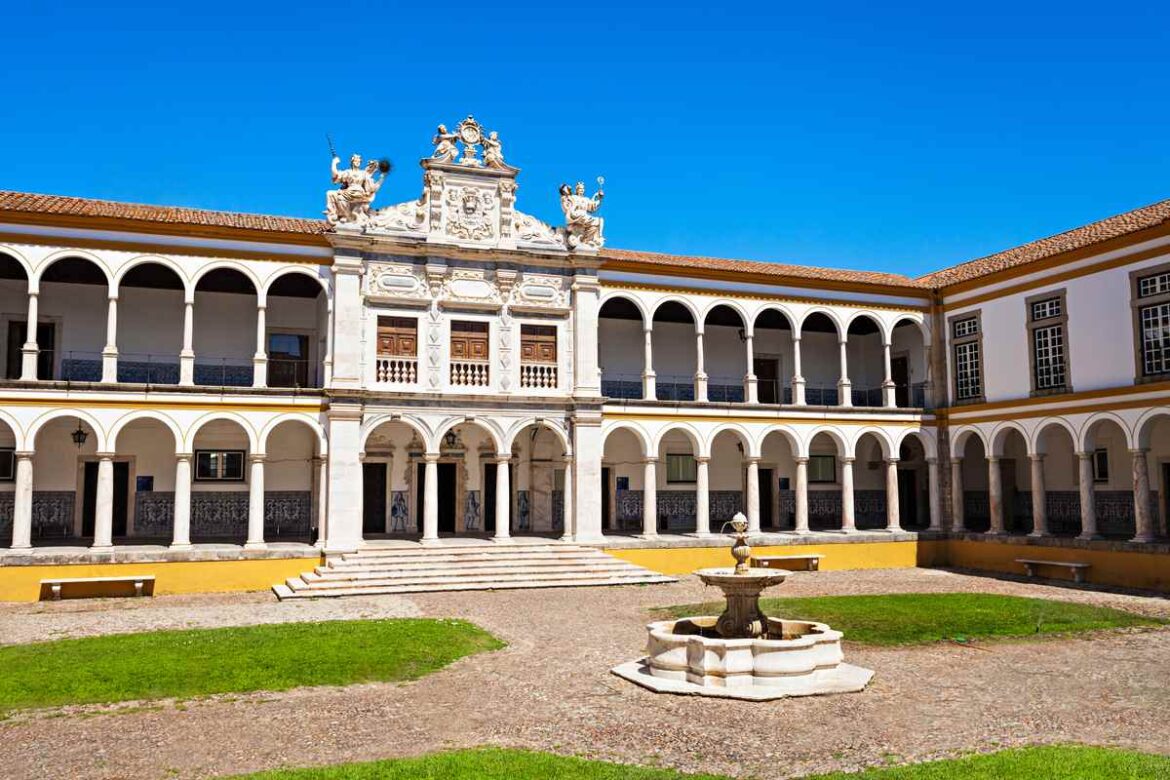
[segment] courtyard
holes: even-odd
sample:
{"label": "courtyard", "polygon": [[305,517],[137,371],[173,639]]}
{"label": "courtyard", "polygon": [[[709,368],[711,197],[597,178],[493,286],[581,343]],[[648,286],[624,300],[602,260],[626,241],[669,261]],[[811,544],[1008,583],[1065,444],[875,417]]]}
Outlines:
{"label": "courtyard", "polygon": [[[412,682],[410,675],[370,682],[102,704],[71,704],[9,711],[0,723],[0,763],[11,777],[192,778],[369,761],[469,748],[507,748],[733,777],[785,778],[945,758],[1031,745],[1077,743],[1164,754],[1170,744],[1170,723],[1163,717],[1170,703],[1170,628],[1158,624],[1008,638],[954,636],[913,644],[877,644],[846,641],[850,661],[877,671],[864,693],[755,703],[653,694],[609,674],[610,667],[638,656],[645,642],[645,624],[665,608],[711,601],[719,595],[688,575],[672,585],[423,594],[277,603],[268,593],[0,605],[0,643],[12,645],[115,634],[316,622],[457,619],[484,629],[507,646],[486,646]],[[785,599],[893,594],[973,593],[1046,599],[1077,605],[1115,609],[1157,621],[1170,619],[1170,603],[1166,599],[976,576],[936,569],[799,572],[775,592]],[[325,646],[301,636],[297,650],[308,661]]]}

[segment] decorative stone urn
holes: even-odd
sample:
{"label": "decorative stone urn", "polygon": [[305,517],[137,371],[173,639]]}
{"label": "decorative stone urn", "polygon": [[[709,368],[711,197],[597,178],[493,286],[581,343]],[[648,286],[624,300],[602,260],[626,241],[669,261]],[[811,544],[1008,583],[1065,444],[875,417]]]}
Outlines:
{"label": "decorative stone urn", "polygon": [[748,567],[751,552],[746,540],[747,522],[741,512],[730,522],[735,540],[732,549],[736,567],[700,569],[696,573],[705,584],[721,588],[727,605],[721,616],[699,616],[648,624],[647,657],[615,667],[612,673],[656,692],[702,695],[753,700],[862,691],[874,672],[845,663],[841,645],[842,633],[822,623],[769,618],[760,610],[759,597],[764,589],[782,583],[791,572]]}

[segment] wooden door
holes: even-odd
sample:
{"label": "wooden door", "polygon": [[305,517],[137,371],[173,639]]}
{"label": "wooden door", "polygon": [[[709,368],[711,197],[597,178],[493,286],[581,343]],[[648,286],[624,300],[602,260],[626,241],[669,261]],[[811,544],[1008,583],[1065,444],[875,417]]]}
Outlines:
{"label": "wooden door", "polygon": [[557,354],[556,330],[555,326],[521,325],[521,363],[557,363]]}
{"label": "wooden door", "polygon": [[905,408],[910,406],[909,365],[907,356],[891,358],[891,377],[895,385],[895,400],[896,406]]}
{"label": "wooden door", "polygon": [[783,394],[780,387],[779,376],[779,360],[775,358],[754,358],[753,363],[753,372],[757,378],[757,394],[759,403],[772,404],[778,404],[783,402]]}
{"label": "wooden door", "polygon": [[454,360],[488,361],[489,357],[488,332],[488,322],[451,321],[450,357]]}
{"label": "wooden door", "polygon": [[[8,328],[6,372],[9,379],[19,379],[22,373],[23,355],[22,350],[27,338],[27,325],[26,321],[10,320]],[[51,322],[40,322],[37,326],[38,353],[37,368],[37,379],[52,379],[55,359],[55,324]]]}
{"label": "wooden door", "polygon": [[380,462],[362,463],[363,481],[363,533],[371,533],[380,534],[386,532],[386,512],[387,464]]}
{"label": "wooden door", "polygon": [[406,317],[378,317],[377,354],[385,356],[408,357],[417,357],[417,319]]}

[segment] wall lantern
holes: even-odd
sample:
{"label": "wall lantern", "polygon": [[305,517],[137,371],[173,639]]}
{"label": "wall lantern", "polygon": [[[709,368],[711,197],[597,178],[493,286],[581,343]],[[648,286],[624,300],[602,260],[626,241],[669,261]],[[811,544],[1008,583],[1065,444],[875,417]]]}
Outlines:
{"label": "wall lantern", "polygon": [[79,450],[84,444],[88,437],[88,433],[82,428],[82,422],[79,417],[78,422],[78,426],[76,430],[71,433],[71,438],[78,448]]}
{"label": "wall lantern", "polygon": [[454,430],[452,429],[445,434],[444,441],[448,448],[455,448],[458,442],[457,436]]}

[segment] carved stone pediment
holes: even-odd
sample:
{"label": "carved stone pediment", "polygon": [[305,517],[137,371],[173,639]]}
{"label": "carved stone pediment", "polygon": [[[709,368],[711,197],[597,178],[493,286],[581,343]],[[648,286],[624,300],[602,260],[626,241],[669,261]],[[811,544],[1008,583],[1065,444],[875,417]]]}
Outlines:
{"label": "carved stone pediment", "polygon": [[544,308],[558,310],[568,310],[570,306],[569,293],[566,282],[563,277],[545,274],[524,273],[518,284],[513,288],[512,301],[513,306],[523,308]]}
{"label": "carved stone pediment", "polygon": [[408,299],[418,301],[424,301],[430,298],[424,275],[409,264],[373,262],[369,266],[364,279],[364,292],[367,297],[383,299]]}
{"label": "carved stone pediment", "polygon": [[498,305],[503,301],[498,287],[485,271],[477,269],[454,269],[444,280],[439,295],[441,302],[460,302],[465,303]]}

